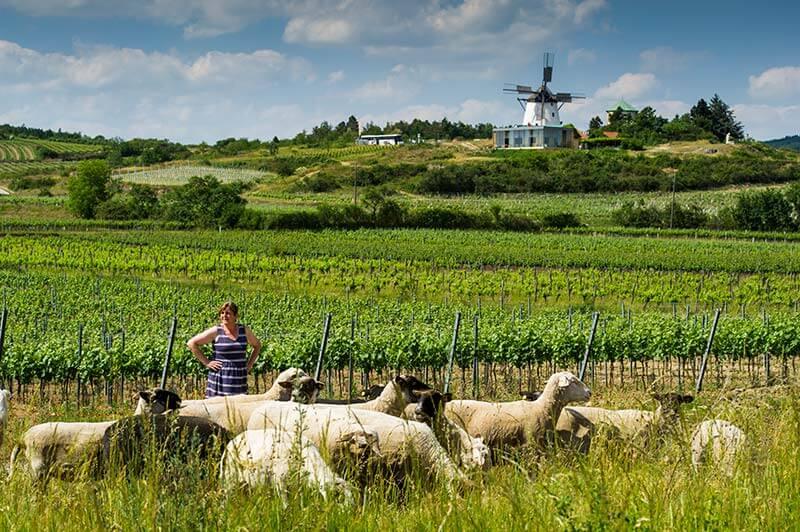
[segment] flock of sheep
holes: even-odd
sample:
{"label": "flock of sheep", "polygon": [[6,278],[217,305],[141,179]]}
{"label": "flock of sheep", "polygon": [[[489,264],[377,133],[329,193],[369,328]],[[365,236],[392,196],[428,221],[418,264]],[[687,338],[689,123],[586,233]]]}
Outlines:
{"label": "flock of sheep", "polygon": [[[157,442],[159,451],[183,459],[221,455],[218,475],[225,486],[272,484],[285,495],[293,471],[302,471],[305,481],[324,495],[336,491],[351,500],[353,482],[368,483],[378,471],[401,483],[407,473],[416,470],[426,478],[435,477],[451,484],[466,478],[465,471],[487,468],[508,449],[526,447],[568,446],[587,453],[596,434],[601,430],[628,440],[666,433],[677,421],[680,404],[692,401],[692,397],[673,393],[655,396],[660,406],[654,411],[567,406],[590,399],[590,389],[569,371],[552,374],[542,392],[517,401],[505,402],[454,400],[411,376],[399,375],[390,380],[372,399],[351,404],[317,398],[323,385],[297,368],[282,371],[266,393],[182,401],[175,393],[160,389],[141,392],[134,416],[107,422],[46,423],[33,426],[24,434],[12,452],[9,470],[10,479],[20,452],[24,453],[34,480],[43,481],[52,475],[69,476],[88,466],[94,474],[102,474],[115,460],[129,472],[141,470],[148,440]],[[692,461],[695,467],[708,460],[720,464],[725,472],[732,475],[737,456],[747,441],[743,432],[728,421],[712,420],[699,423],[691,437]],[[10,392],[0,389],[0,445],[8,417]]]}

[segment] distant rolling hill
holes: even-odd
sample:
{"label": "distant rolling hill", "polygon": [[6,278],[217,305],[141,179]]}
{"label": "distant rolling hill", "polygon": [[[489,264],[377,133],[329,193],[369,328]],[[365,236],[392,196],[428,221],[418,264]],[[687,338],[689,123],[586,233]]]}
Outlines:
{"label": "distant rolling hill", "polygon": [[795,135],[791,136],[787,136],[783,138],[766,141],[764,143],[771,146],[775,148],[782,148],[791,149],[796,151],[800,151],[800,135]]}

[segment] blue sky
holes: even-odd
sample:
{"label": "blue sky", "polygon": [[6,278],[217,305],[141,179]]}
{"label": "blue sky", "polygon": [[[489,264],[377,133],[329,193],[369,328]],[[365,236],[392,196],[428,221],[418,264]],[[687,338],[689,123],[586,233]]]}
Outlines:
{"label": "blue sky", "polygon": [[584,129],[590,118],[621,97],[638,107],[651,104],[663,117],[685,112],[697,99],[719,93],[734,109],[749,135],[760,140],[800,133],[800,50],[796,44],[800,21],[800,2],[553,0],[412,0],[388,2],[355,0],[0,0],[0,122],[81,131],[89,135],[165,137],[184,142],[214,141],[231,136],[255,138],[289,137],[326,119],[335,124],[353,114],[363,123],[419,118],[507,124],[520,122],[522,112],[514,98],[501,92],[504,82],[539,83],[543,51],[556,52],[553,89],[585,93],[587,99],[562,109],[562,119]]}

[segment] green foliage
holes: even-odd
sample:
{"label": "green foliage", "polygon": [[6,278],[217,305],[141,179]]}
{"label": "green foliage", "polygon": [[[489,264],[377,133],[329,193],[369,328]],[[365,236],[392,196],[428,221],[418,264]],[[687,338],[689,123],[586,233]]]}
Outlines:
{"label": "green foliage", "polygon": [[11,190],[27,190],[39,188],[46,189],[55,185],[56,181],[54,178],[46,176],[13,176],[9,183]]}
{"label": "green foliage", "polygon": [[146,219],[155,215],[158,208],[158,198],[154,189],[146,185],[132,184],[127,192],[119,192],[106,201],[100,204],[97,210],[97,217],[102,219],[119,220],[125,220]]}
{"label": "green foliage", "polygon": [[667,205],[662,208],[652,205],[647,205],[642,201],[636,203],[628,201],[612,213],[612,218],[615,223],[621,226],[630,227],[677,228],[698,228],[705,227],[710,221],[709,217],[700,206],[693,204],[685,205],[677,204],[673,206]]}
{"label": "green foliage", "polygon": [[543,217],[542,223],[544,227],[557,228],[578,227],[582,224],[576,214],[569,212],[560,212],[562,213],[549,214]]}
{"label": "green foliage", "polygon": [[778,190],[765,190],[756,192],[745,192],[738,197],[736,205],[733,209],[733,216],[738,228],[750,230],[773,231],[781,231],[793,230],[796,226],[793,216],[793,204]]}
{"label": "green foliage", "polygon": [[76,174],[69,178],[67,184],[68,195],[67,206],[72,212],[82,218],[94,218],[97,205],[108,197],[106,188],[110,179],[111,172],[107,162],[103,160],[82,161],[78,166]]}
{"label": "green foliage", "polygon": [[213,228],[217,227],[230,228],[235,227],[244,211],[246,201],[240,196],[241,185],[236,183],[228,184],[220,183],[215,177],[192,177],[186,185],[180,186],[167,191],[160,200],[162,217],[166,220],[181,222],[194,227]]}

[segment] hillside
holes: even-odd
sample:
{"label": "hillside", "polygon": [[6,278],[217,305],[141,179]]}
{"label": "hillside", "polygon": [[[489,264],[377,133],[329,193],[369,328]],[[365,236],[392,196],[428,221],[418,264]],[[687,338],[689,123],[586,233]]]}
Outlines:
{"label": "hillside", "polygon": [[791,136],[787,136],[780,139],[775,139],[763,142],[766,144],[774,148],[783,149],[792,149],[790,150],[800,151],[800,135],[795,135]]}

